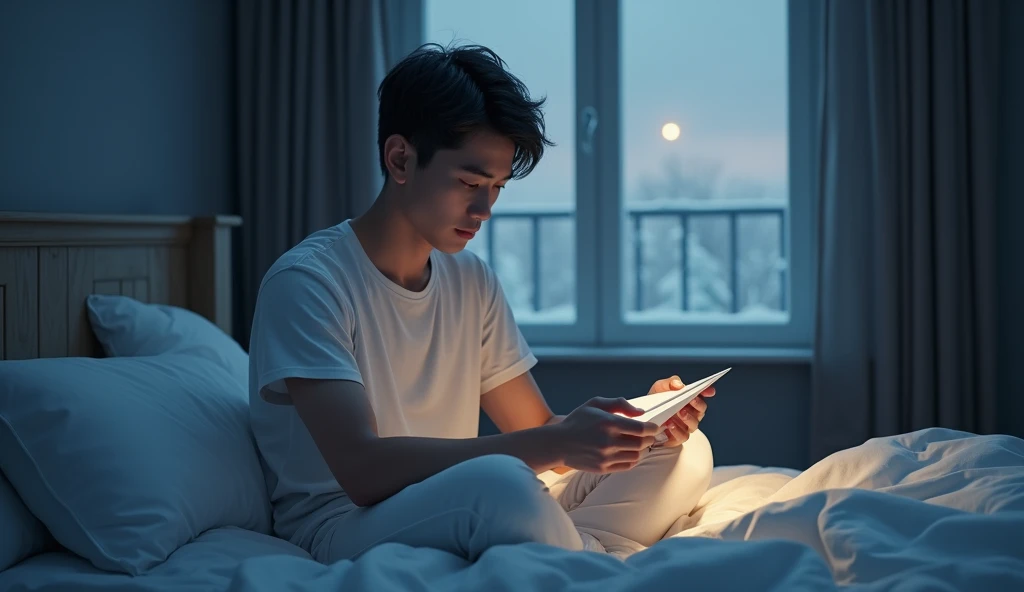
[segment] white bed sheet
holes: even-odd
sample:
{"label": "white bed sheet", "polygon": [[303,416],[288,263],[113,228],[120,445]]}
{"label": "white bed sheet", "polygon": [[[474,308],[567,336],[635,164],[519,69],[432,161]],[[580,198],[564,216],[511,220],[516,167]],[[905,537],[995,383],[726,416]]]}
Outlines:
{"label": "white bed sheet", "polygon": [[215,591],[226,590],[241,562],[248,559],[257,561],[272,556],[286,557],[313,562],[305,551],[283,540],[263,534],[232,527],[225,527],[207,531],[172,554],[166,562],[157,566],[145,575],[135,577],[99,570],[86,561],[68,552],[50,552],[36,556],[0,573],[0,592],[86,592]]}
{"label": "white bed sheet", "polygon": [[344,561],[327,566],[284,557],[244,562],[233,579],[231,590],[368,590],[383,591],[414,590],[639,590],[688,589],[789,591],[796,590],[1024,590],[1024,440],[1005,436],[979,436],[939,429],[932,429],[890,438],[880,438],[825,459],[804,472],[736,466],[719,472],[695,513],[678,521],[667,539],[622,561],[606,554],[562,551],[539,545],[493,547],[474,564],[445,553],[390,544],[373,549],[355,562]]}
{"label": "white bed sheet", "polygon": [[321,565],[285,541],[233,529],[216,530],[185,546],[151,574],[133,579],[99,572],[68,556],[49,554],[28,561],[0,575],[0,591],[129,590],[331,591],[486,590],[649,590],[666,589],[767,590],[1024,590],[1024,440],[1005,436],[977,436],[938,428],[890,438],[881,438],[831,456],[803,472],[746,466],[720,468],[695,511],[677,522],[662,542],[623,561],[607,554],[563,551],[536,544],[494,547],[473,564],[443,552],[389,543],[376,547],[357,560]]}

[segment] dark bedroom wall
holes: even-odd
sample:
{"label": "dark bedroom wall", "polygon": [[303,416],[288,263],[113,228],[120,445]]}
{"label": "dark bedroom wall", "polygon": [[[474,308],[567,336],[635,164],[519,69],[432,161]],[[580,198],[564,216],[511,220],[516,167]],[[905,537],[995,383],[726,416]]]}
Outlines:
{"label": "dark bedroom wall", "polygon": [[233,186],[232,75],[233,25],[230,0],[4,0],[0,8],[0,210],[49,212],[179,214],[233,213]]}
{"label": "dark bedroom wall", "polygon": [[1016,0],[1004,0],[1001,41],[1003,45],[1002,80],[1002,144],[1000,200],[998,204],[997,241],[999,347],[998,367],[999,409],[998,431],[1024,437],[1024,377],[1020,370],[1020,362],[1024,349],[1024,234],[1024,142],[1024,37],[1024,2]]}

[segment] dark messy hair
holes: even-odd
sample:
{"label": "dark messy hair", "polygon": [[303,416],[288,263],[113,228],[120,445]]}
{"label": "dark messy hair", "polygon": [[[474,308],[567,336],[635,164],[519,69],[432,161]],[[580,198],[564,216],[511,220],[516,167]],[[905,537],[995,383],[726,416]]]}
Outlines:
{"label": "dark messy hair", "polygon": [[546,99],[532,100],[525,85],[506,68],[506,64],[494,51],[479,45],[450,46],[446,48],[436,44],[425,44],[407,56],[390,71],[379,86],[378,146],[381,169],[386,178],[388,172],[385,164],[384,145],[388,137],[396,133],[404,137],[416,148],[420,168],[427,166],[438,149],[458,149],[470,133],[486,127],[510,139],[515,145],[512,172],[513,178],[519,179],[529,174],[541,159],[545,145],[554,145],[545,135],[545,126],[541,109]]}

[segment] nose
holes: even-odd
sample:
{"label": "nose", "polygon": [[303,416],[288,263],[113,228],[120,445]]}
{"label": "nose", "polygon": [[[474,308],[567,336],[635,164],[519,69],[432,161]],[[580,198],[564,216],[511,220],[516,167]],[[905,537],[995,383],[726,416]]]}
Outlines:
{"label": "nose", "polygon": [[491,202],[487,193],[485,192],[481,192],[481,196],[473,200],[469,207],[469,216],[475,221],[483,222],[488,220],[491,216]]}

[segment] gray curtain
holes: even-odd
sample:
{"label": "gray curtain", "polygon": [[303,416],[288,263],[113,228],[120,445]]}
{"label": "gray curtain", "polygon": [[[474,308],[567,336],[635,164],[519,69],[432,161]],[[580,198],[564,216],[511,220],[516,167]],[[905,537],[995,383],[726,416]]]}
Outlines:
{"label": "gray curtain", "polygon": [[418,0],[237,0],[236,9],[237,185],[243,222],[238,261],[239,341],[246,346],[259,285],[265,273],[278,257],[310,233],[361,214],[374,200],[383,182],[378,166],[376,142],[377,101],[376,89],[388,69],[422,42],[422,3]]}
{"label": "gray curtain", "polygon": [[872,437],[940,426],[986,434],[995,430],[996,285],[994,239],[996,193],[999,30],[999,0],[829,0],[823,4],[823,69],[821,73],[819,199],[817,204],[819,255],[811,438],[812,461]]}

